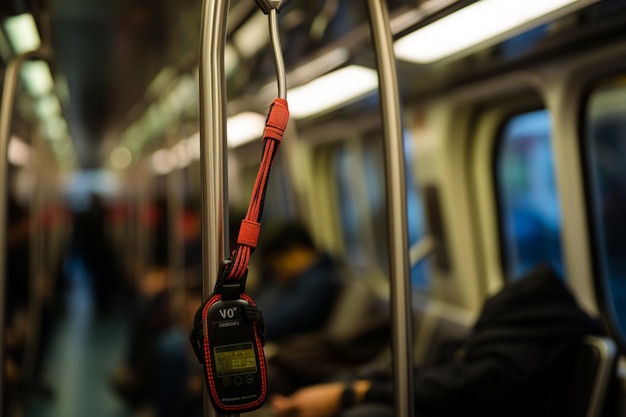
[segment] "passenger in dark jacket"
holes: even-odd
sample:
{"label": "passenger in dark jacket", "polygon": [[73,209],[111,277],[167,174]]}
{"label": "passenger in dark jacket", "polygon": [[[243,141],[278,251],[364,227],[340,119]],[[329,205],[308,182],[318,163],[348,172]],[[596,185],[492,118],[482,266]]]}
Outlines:
{"label": "passenger in dark jacket", "polygon": [[278,341],[290,336],[319,330],[326,325],[340,288],[340,281],[335,263],[331,257],[316,248],[307,230],[300,223],[288,222],[278,226],[273,230],[268,230],[268,235],[259,245],[259,257],[266,278],[262,288],[252,297],[263,312],[266,329],[266,340],[271,341]]}
{"label": "passenger in dark jacket", "polygon": [[[509,285],[486,302],[479,317],[467,339],[444,362],[425,365],[415,369],[414,386],[414,404],[417,416],[457,416],[461,415],[500,416],[539,416],[558,415],[556,407],[566,385],[569,367],[584,334],[603,334],[600,324],[580,309],[572,295],[548,266],[540,266],[523,278]],[[353,382],[357,406],[349,410],[340,410],[340,400],[346,384],[342,382],[305,388],[288,397],[276,396],[271,403],[277,416],[324,417],[339,415],[383,417],[393,415],[393,395],[391,374],[385,372]]]}

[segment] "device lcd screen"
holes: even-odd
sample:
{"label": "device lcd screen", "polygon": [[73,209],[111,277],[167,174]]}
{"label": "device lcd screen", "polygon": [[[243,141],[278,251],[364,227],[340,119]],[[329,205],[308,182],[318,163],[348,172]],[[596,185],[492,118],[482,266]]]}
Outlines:
{"label": "device lcd screen", "polygon": [[216,372],[218,377],[222,377],[243,374],[255,373],[257,369],[253,344],[249,342],[236,344],[219,346],[214,348]]}

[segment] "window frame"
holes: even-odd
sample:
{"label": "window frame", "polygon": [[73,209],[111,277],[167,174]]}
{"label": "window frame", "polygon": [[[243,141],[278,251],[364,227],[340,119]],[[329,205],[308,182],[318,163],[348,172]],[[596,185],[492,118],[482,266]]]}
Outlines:
{"label": "window frame", "polygon": [[550,109],[544,95],[533,84],[529,74],[521,74],[507,81],[513,88],[498,91],[497,95],[490,97],[481,97],[479,101],[471,104],[477,110],[473,116],[473,128],[470,133],[473,138],[471,156],[471,176],[474,198],[473,205],[476,213],[477,235],[477,243],[481,249],[481,260],[483,272],[483,279],[482,295],[487,296],[494,293],[507,283],[506,270],[502,255],[504,251],[502,238],[499,199],[494,178],[498,139],[507,120],[514,115],[539,109]]}
{"label": "window frame", "polygon": [[605,249],[605,244],[601,240],[598,231],[599,223],[597,219],[594,200],[596,193],[593,182],[589,138],[588,133],[589,121],[587,117],[589,102],[595,89],[604,84],[609,83],[620,75],[626,76],[626,68],[608,73],[597,74],[587,79],[582,85],[580,99],[578,105],[578,145],[582,178],[581,179],[584,194],[587,234],[590,243],[589,248],[590,252],[592,275],[592,283],[595,294],[595,299],[597,307],[610,335],[616,340],[622,352],[626,351],[626,322],[621,324],[614,309],[614,302],[610,294],[610,286],[608,282],[608,273],[602,258],[601,250]]}

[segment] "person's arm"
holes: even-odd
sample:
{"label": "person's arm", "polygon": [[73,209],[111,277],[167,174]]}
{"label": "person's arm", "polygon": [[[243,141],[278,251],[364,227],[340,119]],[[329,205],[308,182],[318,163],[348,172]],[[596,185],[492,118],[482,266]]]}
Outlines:
{"label": "person's arm", "polygon": [[367,392],[372,384],[367,380],[358,380],[350,383],[338,382],[311,386],[299,390],[289,397],[279,396],[273,396],[271,403],[272,410],[277,417],[332,417],[336,415],[344,408],[350,407],[361,403],[365,400]]}

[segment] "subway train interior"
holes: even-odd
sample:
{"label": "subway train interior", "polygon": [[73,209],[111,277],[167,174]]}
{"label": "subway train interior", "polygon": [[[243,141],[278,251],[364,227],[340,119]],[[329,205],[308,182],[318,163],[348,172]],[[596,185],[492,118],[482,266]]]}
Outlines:
{"label": "subway train interior", "polygon": [[[243,242],[238,230],[256,194],[262,155],[273,140],[263,139],[270,106],[283,86],[290,115],[261,200],[260,237],[251,257],[245,292],[258,301],[265,318],[266,397],[249,413],[265,417],[343,417],[351,406],[366,407],[374,387],[368,375],[386,372],[393,384],[384,411],[354,416],[512,415],[614,417],[626,414],[626,0],[229,0],[1,0],[0,5],[0,184],[5,200],[1,224],[0,291],[0,415],[8,417],[193,417],[214,414],[211,384],[189,341],[198,309],[210,293],[219,274],[212,253],[227,258]],[[294,405],[299,393],[331,381],[343,381],[330,410]],[[322,259],[329,262],[304,294],[295,292],[288,268],[303,261],[307,272]],[[286,223],[308,235],[309,251],[288,252],[277,233]],[[518,300],[510,291],[540,276],[552,286]],[[234,361],[215,363],[216,371],[239,375]],[[369,380],[368,391],[361,397],[347,381]],[[558,304],[562,301],[582,323],[572,326]],[[276,308],[288,305],[293,309],[272,327]],[[317,285],[333,276],[332,288],[318,291]]]}

